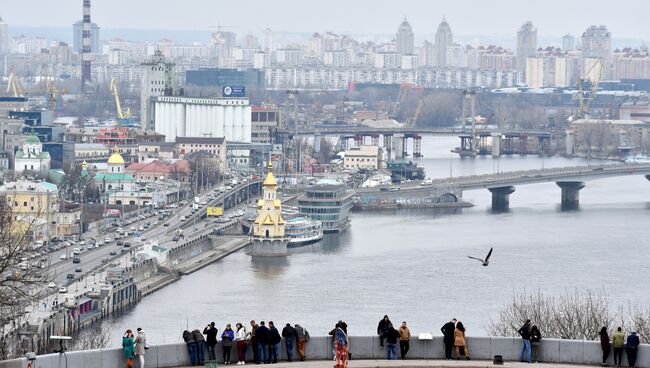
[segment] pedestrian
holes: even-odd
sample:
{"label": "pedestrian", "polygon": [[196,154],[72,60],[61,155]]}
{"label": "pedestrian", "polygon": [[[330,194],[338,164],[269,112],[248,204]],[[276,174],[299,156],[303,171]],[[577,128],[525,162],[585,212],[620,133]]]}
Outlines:
{"label": "pedestrian", "polygon": [[525,361],[524,359],[526,358],[528,363],[532,363],[531,348],[530,340],[531,336],[531,322],[529,318],[522,327],[518,331],[522,339],[522,348],[520,358],[521,363]]}
{"label": "pedestrian", "polygon": [[194,340],[196,343],[196,351],[197,361],[199,365],[204,365],[205,361],[205,339],[202,333],[197,329],[196,329],[192,331],[192,336]]}
{"label": "pedestrian", "polygon": [[622,360],[622,356],[625,345],[624,341],[625,337],[622,331],[622,327],[618,327],[616,332],[612,333],[612,343],[614,355],[614,367],[620,367]]}
{"label": "pedestrian", "polygon": [[602,361],[601,366],[607,366],[607,362],[610,352],[610,339],[607,331],[607,327],[603,326],[599,332],[601,348],[602,352]]}
{"label": "pedestrian", "polygon": [[197,363],[196,344],[196,343],[191,333],[187,330],[185,330],[182,335],[182,337],[186,345],[190,359],[191,365],[196,367]]}
{"label": "pedestrian", "polygon": [[133,364],[134,352],[134,338],[132,330],[128,329],[123,337],[122,342],[122,346],[124,355],[126,359],[126,368],[132,368]]}
{"label": "pedestrian", "polygon": [[385,334],[386,342],[386,346],[387,360],[397,360],[397,343],[400,337],[400,333],[394,328],[392,324],[389,323],[386,330]]}
{"label": "pedestrian", "polygon": [[298,357],[300,361],[305,361],[306,356],[305,354],[306,344],[308,340],[308,331],[298,324],[295,324],[294,327],[297,345]]}
{"label": "pedestrian", "polygon": [[279,347],[282,337],[272,321],[269,321],[269,338],[268,342],[269,354],[269,362],[273,363],[277,363]]}
{"label": "pedestrian", "polygon": [[442,326],[441,331],[443,334],[443,339],[445,351],[445,359],[449,360],[452,359],[452,350],[454,343],[454,336],[455,326],[457,321],[454,317],[453,319]]}
{"label": "pedestrian", "polygon": [[[335,329],[329,332],[333,336],[334,348],[334,359],[336,363],[335,368],[347,368],[348,359],[350,358],[349,351],[349,341],[347,333],[343,330],[343,322],[339,321],[336,325]],[[347,325],[344,326],[347,328]]]}
{"label": "pedestrian", "polygon": [[223,356],[223,360],[225,365],[230,365],[231,363],[230,358],[231,360],[231,351],[235,337],[235,333],[232,329],[230,324],[227,324],[221,335],[222,340]]}
{"label": "pedestrian", "polygon": [[287,323],[282,331],[282,336],[285,340],[285,346],[287,354],[287,359],[290,363],[292,361],[293,355],[294,344],[296,339],[296,332],[294,327],[292,327],[290,323]]}
{"label": "pedestrian", "polygon": [[258,353],[257,357],[256,364],[260,364],[262,360],[265,364],[267,361],[267,347],[269,339],[269,329],[265,326],[265,322],[261,321],[259,326],[257,328],[255,334],[257,342],[257,347]]}
{"label": "pedestrian", "polygon": [[257,342],[256,331],[259,326],[255,321],[256,320],[251,320],[250,323],[251,328],[250,335],[250,339],[248,339],[248,343],[251,347],[253,352],[253,361],[259,364],[259,354]]}
{"label": "pedestrian", "polygon": [[386,334],[388,330],[388,325],[391,324],[389,317],[387,315],[383,315],[385,316],[379,321],[377,329],[377,333],[379,337],[380,344],[380,348],[384,348],[384,339]]}
{"label": "pedestrian", "polygon": [[530,342],[531,340],[532,357],[532,361],[536,363],[538,362],[539,349],[541,344],[542,335],[537,325],[533,325],[531,328],[531,337]]}
{"label": "pedestrian", "polygon": [[237,365],[243,365],[245,364],[247,345],[247,341],[249,334],[246,329],[241,323],[237,323],[236,326],[237,331],[236,332],[236,340],[238,355],[238,360]]}
{"label": "pedestrian", "polygon": [[409,344],[411,336],[411,334],[406,322],[404,321],[403,321],[399,329],[400,339],[400,353],[401,359],[406,359],[406,356],[409,350]]}
{"label": "pedestrian", "polygon": [[137,330],[137,335],[134,340],[135,344],[135,349],[134,354],[137,359],[139,368],[144,368],[145,362],[145,349],[148,349],[148,347],[146,339],[146,335],[142,329],[138,327]]}
{"label": "pedestrian", "polygon": [[456,360],[460,359],[461,352],[468,361],[469,357],[468,349],[465,336],[465,329],[461,321],[458,321],[454,333],[454,343],[456,354]]}
{"label": "pedestrian", "polygon": [[637,359],[638,347],[640,343],[637,333],[634,330],[627,338],[625,349],[628,361],[628,366],[631,368],[635,368],[635,364]]}
{"label": "pedestrian", "polygon": [[209,325],[204,328],[203,332],[206,336],[206,342],[208,354],[208,359],[212,361],[216,360],[215,347],[217,344],[217,338],[218,330],[215,326],[215,322],[211,322]]}

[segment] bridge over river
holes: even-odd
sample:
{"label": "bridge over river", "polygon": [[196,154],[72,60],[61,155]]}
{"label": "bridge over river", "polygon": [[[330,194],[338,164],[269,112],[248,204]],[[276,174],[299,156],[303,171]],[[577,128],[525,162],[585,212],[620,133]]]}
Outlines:
{"label": "bridge over river", "polygon": [[463,190],[488,189],[492,194],[492,209],[496,211],[504,211],[509,209],[509,195],[513,193],[516,185],[520,185],[553,182],[561,189],[561,201],[563,209],[576,209],[579,204],[579,191],[585,187],[585,181],[590,180],[629,175],[643,175],[650,181],[650,164],[638,163],[592,166],[580,166],[506,172],[446,178],[429,181],[415,181],[404,184],[399,189],[387,187],[359,188],[355,190],[355,204],[360,207],[388,207],[393,204],[397,207],[414,207],[427,205],[452,206],[461,201]]}

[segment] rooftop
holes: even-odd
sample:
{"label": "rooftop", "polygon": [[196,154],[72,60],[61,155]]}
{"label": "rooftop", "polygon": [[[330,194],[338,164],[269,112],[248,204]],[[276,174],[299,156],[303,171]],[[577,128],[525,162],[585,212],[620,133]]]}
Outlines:
{"label": "rooftop", "polygon": [[223,137],[176,137],[176,144],[223,144],[226,138]]}

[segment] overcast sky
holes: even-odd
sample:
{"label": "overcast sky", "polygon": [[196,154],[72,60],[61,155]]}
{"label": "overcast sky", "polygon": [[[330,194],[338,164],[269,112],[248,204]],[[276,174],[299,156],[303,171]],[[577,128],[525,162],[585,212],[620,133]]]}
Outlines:
{"label": "overcast sky", "polygon": [[[215,25],[234,26],[231,30],[241,34],[251,33],[256,34],[267,27],[277,31],[308,32],[327,30],[355,34],[392,34],[406,14],[416,34],[432,34],[444,15],[455,33],[459,35],[481,35],[512,36],[525,20],[532,20],[542,36],[560,36],[567,33],[579,35],[591,24],[605,24],[615,38],[650,39],[650,0],[450,0],[446,1],[426,0],[228,0],[92,0],[92,20],[104,29],[126,28],[137,29],[166,29],[205,30]],[[59,26],[68,27],[75,21],[81,19],[83,0],[0,0],[0,15],[9,25],[32,26]]]}

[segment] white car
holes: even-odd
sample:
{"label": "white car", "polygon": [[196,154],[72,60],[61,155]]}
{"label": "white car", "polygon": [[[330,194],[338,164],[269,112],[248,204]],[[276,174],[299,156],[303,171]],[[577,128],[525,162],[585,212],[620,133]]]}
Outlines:
{"label": "white car", "polygon": [[105,243],[109,243],[113,240],[109,237],[106,237],[104,240]]}
{"label": "white car", "polygon": [[68,291],[67,287],[63,286],[59,288],[58,292],[61,293],[67,293]]}
{"label": "white car", "polygon": [[140,231],[144,231],[144,227],[142,226],[140,226],[138,230]]}
{"label": "white car", "polygon": [[185,216],[181,216],[180,221],[185,221],[186,219],[186,217]]}
{"label": "white car", "polygon": [[52,282],[51,281],[48,285],[48,288],[54,289],[58,287],[56,283]]}
{"label": "white car", "polygon": [[62,254],[60,257],[61,260],[63,260],[67,259],[67,255],[66,254]]}

